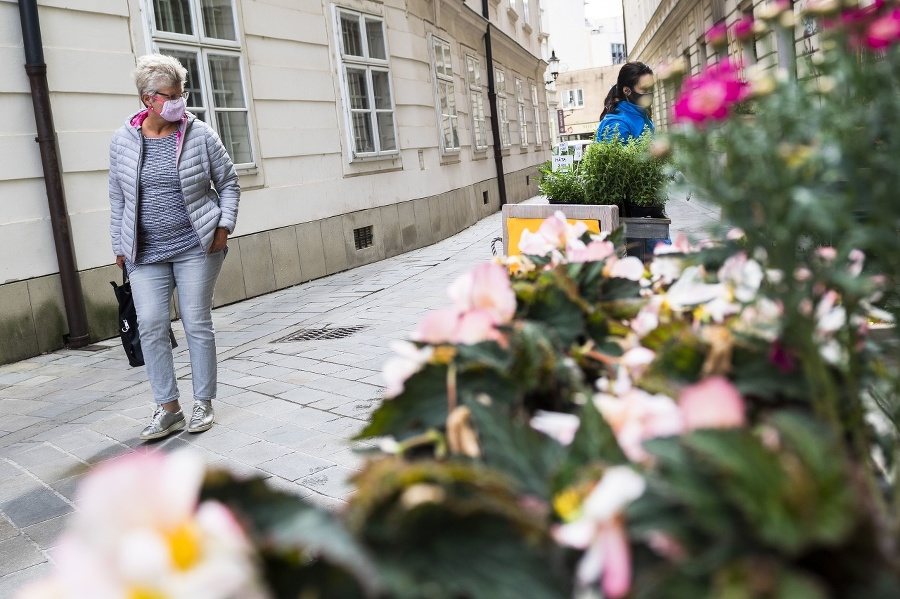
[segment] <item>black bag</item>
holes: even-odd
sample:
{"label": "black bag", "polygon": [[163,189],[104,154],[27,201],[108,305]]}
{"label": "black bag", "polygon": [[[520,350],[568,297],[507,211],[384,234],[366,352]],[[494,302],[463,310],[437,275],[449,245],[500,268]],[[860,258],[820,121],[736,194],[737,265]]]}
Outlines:
{"label": "black bag", "polygon": [[[130,283],[126,278],[125,270],[123,268],[123,282],[121,286],[112,281],[110,282],[114,290],[118,303],[118,327],[121,340],[130,365],[134,368],[145,364],[140,341],[136,311],[134,306]],[[173,348],[178,346],[173,332],[170,327],[170,340]]]}

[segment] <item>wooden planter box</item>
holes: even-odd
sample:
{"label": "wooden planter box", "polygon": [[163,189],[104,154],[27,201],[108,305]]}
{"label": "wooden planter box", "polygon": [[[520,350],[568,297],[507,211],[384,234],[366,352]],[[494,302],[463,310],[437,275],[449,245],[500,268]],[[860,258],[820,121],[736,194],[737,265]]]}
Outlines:
{"label": "wooden planter box", "polygon": [[535,232],[542,222],[557,211],[561,211],[567,219],[583,221],[588,225],[589,229],[598,232],[610,232],[618,228],[620,224],[618,207],[613,205],[596,205],[550,204],[544,199],[518,204],[505,204],[502,208],[503,225],[502,229],[503,241],[503,250],[505,255],[518,255],[518,244],[523,228]]}
{"label": "wooden planter box", "polygon": [[672,219],[664,218],[623,218],[619,221],[624,224],[627,250],[628,254],[639,257],[643,262],[652,259],[652,253],[646,252],[644,240],[649,239],[667,239],[669,235],[669,229]]}

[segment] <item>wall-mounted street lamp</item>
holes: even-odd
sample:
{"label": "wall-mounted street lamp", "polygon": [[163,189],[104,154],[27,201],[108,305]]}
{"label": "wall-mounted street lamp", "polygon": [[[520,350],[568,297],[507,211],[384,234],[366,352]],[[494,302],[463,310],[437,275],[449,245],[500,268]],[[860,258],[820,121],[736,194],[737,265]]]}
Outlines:
{"label": "wall-mounted street lamp", "polygon": [[560,66],[560,59],[556,55],[554,49],[551,53],[551,57],[548,59],[549,67],[549,72],[555,82],[560,71],[559,64]]}
{"label": "wall-mounted street lamp", "polygon": [[545,86],[549,86],[555,82],[559,74],[560,70],[560,59],[556,55],[554,49],[551,53],[551,56],[548,60],[549,65],[548,69],[548,73],[553,79],[545,79]]}

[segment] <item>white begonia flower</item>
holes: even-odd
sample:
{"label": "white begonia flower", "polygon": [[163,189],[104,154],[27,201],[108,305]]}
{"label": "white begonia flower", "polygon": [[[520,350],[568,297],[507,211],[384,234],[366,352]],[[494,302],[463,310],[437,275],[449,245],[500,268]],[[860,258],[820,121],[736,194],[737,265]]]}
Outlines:
{"label": "white begonia flower", "polygon": [[530,421],[530,426],[534,429],[549,436],[565,446],[570,445],[574,439],[580,424],[580,419],[574,414],[563,413],[538,410]]}
{"label": "white begonia flower", "polygon": [[631,584],[631,561],[627,533],[621,514],[628,505],[643,494],[646,484],[643,478],[628,467],[616,466],[606,470],[603,477],[584,501],[581,515],[577,520],[554,527],[552,532],[556,541],[563,545],[586,550],[578,565],[576,575],[580,585],[587,585],[600,580],[604,595],[610,599],[619,599],[627,595]]}
{"label": "white begonia flower", "polygon": [[403,392],[405,381],[423,367],[432,358],[434,349],[430,346],[419,348],[415,344],[405,341],[392,341],[389,346],[396,354],[388,359],[383,366],[382,375],[386,385],[385,397],[392,398]]}

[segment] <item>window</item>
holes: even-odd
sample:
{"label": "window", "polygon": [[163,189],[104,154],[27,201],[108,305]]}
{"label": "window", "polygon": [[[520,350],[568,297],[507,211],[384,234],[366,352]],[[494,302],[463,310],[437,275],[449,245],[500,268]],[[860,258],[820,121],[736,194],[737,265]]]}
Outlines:
{"label": "window", "polygon": [[440,113],[441,148],[442,152],[459,150],[460,146],[458,131],[458,118],[455,100],[455,90],[450,49],[450,43],[432,35],[432,63]]}
{"label": "window", "polygon": [[518,113],[520,140],[520,147],[526,148],[528,146],[527,133],[527,127],[526,118],[524,88],[522,80],[519,79],[515,79],[515,90],[518,109]]}
{"label": "window", "polygon": [[482,150],[487,148],[486,126],[484,112],[483,92],[481,83],[480,60],[470,55],[466,55],[467,75],[467,81],[469,92],[471,109],[473,121],[473,142],[475,150]]}
{"label": "window", "polygon": [[337,8],[336,13],[339,58],[341,63],[342,95],[353,158],[377,157],[396,154],[398,149],[394,116],[394,108],[383,19],[379,17]]}
{"label": "window", "polygon": [[529,0],[522,0],[522,10],[523,22],[526,24],[530,24],[530,13]]}
{"label": "window", "polygon": [[536,85],[531,85],[531,96],[533,116],[534,132],[535,144],[539,145],[542,144],[542,131],[538,99],[537,89]]}
{"label": "window", "polygon": [[626,49],[624,43],[612,43],[611,48],[612,64],[621,64],[626,62]]}
{"label": "window", "polygon": [[177,58],[188,71],[185,91],[189,91],[188,109],[217,131],[234,163],[239,166],[251,166],[254,162],[254,154],[251,142],[249,111],[237,24],[232,0],[152,0],[152,29],[153,45],[158,52]]}
{"label": "window", "polygon": [[576,89],[574,90],[565,90],[562,92],[563,104],[564,109],[582,108],[584,106],[583,91],[582,89]]}
{"label": "window", "polygon": [[506,92],[505,73],[501,70],[495,68],[495,85],[497,97],[497,102],[498,118],[500,129],[501,146],[505,148],[511,146],[510,135],[510,128],[508,114],[508,108]]}

